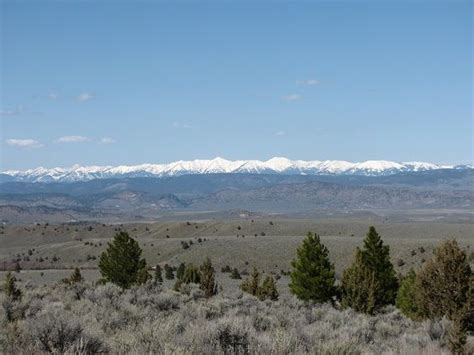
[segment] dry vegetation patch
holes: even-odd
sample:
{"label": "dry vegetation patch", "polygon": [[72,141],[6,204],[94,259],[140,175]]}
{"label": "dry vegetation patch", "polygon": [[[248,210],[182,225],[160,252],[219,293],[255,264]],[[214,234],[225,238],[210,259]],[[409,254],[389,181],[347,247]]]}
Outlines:
{"label": "dry vegetation patch", "polygon": [[418,323],[404,317],[393,307],[389,307],[375,317],[356,313],[350,309],[338,310],[329,305],[307,305],[291,297],[285,297],[276,302],[261,301],[254,297],[240,294],[233,298],[219,295],[207,300],[197,286],[189,286],[187,294],[178,293],[150,282],[145,285],[125,290],[111,284],[95,287],[80,283],[73,285],[58,284],[53,287],[35,287],[24,290],[22,300],[14,303],[2,295],[0,346],[2,352],[19,353],[26,352],[52,352],[83,353],[103,351],[115,353],[183,353],[206,354],[243,353],[262,354],[313,353],[333,354],[350,353],[426,353],[435,354],[446,353],[446,337],[450,323],[443,320]]}

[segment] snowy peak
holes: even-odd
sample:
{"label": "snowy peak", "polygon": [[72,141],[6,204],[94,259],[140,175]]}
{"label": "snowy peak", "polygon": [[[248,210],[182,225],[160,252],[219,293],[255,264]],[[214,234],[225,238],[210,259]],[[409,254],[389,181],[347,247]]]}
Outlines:
{"label": "snowy peak", "polygon": [[389,175],[404,172],[415,172],[440,169],[472,169],[472,166],[449,166],[423,162],[407,162],[403,163],[380,160],[371,160],[363,162],[333,161],[335,160],[320,161],[316,160],[312,161],[292,160],[282,157],[275,157],[266,161],[252,160],[243,160],[231,161],[218,157],[211,160],[178,161],[167,164],[145,164],[130,166],[83,166],[75,165],[69,168],[53,168],[49,169],[41,167],[22,171],[14,170],[2,172],[11,177],[14,181],[37,182],[49,182],[58,181],[63,182],[84,181],[96,179],[132,177],[166,177],[193,174],[233,173],[260,174],[317,175],[347,175],[380,176]]}
{"label": "snowy peak", "polygon": [[275,157],[270,159],[264,163],[267,167],[273,169],[271,170],[282,172],[288,169],[297,165],[298,165],[298,161],[292,161],[286,158],[280,157]]}

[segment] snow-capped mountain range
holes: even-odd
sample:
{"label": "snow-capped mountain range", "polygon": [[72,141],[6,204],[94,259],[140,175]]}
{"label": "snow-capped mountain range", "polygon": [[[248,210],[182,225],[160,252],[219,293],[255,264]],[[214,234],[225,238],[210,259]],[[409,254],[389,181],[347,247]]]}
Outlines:
{"label": "snow-capped mountain range", "polygon": [[166,177],[195,174],[229,173],[264,174],[313,175],[348,175],[371,176],[382,176],[405,172],[414,172],[441,169],[473,169],[471,165],[441,165],[424,162],[405,162],[401,163],[381,160],[374,160],[356,163],[335,160],[317,161],[290,160],[282,157],[275,157],[266,161],[252,160],[241,160],[231,161],[219,157],[211,160],[178,161],[167,164],[145,164],[129,166],[83,166],[75,165],[69,168],[53,168],[49,169],[41,167],[22,171],[18,170],[5,171],[1,174],[8,175],[13,181],[32,182],[70,182],[109,178],[142,177]]}

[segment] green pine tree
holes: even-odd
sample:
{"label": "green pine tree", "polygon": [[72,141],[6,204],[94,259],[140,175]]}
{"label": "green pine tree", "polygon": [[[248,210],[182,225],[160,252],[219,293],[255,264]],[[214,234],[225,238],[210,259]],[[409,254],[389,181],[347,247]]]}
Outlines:
{"label": "green pine tree", "polygon": [[[369,231],[364,241],[364,245],[362,249],[357,248],[355,261],[349,269],[344,272],[342,283],[343,300],[343,304],[363,312],[372,313],[377,311],[384,306],[395,302],[398,286],[398,280],[396,276],[394,268],[390,260],[390,251],[388,246],[384,245],[382,240],[376,231],[374,227],[370,227]],[[364,301],[355,296],[362,294],[371,295],[371,298],[367,300],[365,305],[359,304]],[[355,279],[362,284],[354,283]]]}
{"label": "green pine tree", "polygon": [[412,269],[402,278],[395,303],[398,309],[405,315],[410,318],[414,320],[418,319],[420,314],[416,300],[416,275],[415,270]]}
{"label": "green pine tree", "polygon": [[114,283],[123,288],[127,288],[139,282],[143,282],[144,274],[144,269],[146,273],[146,260],[141,258],[142,251],[137,242],[129,236],[127,232],[119,231],[114,237],[112,242],[108,243],[108,247],[101,255],[99,262],[99,268],[104,281]]}
{"label": "green pine tree", "polygon": [[290,275],[291,279],[289,286],[292,293],[302,300],[320,303],[331,301],[336,294],[334,265],[329,261],[329,250],[322,244],[318,235],[313,235],[310,231],[302,244],[297,250],[297,258],[292,261],[293,270]]}
{"label": "green pine tree", "polygon": [[204,292],[206,298],[209,298],[216,294],[217,294],[217,285],[215,281],[215,271],[209,258],[206,258],[204,262],[200,268],[200,287]]}
{"label": "green pine tree", "polygon": [[396,305],[401,311],[405,315],[410,318],[415,320],[419,318],[419,308],[417,302],[416,278],[416,274],[414,270],[410,268],[410,271],[402,278],[396,299]]}
{"label": "green pine tree", "polygon": [[364,247],[362,250],[362,255],[364,263],[374,272],[376,281],[378,285],[375,296],[376,298],[376,307],[380,307],[389,304],[394,304],[399,285],[393,265],[390,260],[390,251],[389,246],[383,244],[383,241],[372,225],[364,241]]}

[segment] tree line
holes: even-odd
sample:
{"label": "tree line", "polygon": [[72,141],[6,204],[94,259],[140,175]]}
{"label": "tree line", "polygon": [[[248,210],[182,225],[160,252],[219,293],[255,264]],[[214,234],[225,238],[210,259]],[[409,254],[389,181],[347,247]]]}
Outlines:
{"label": "tree line", "polygon": [[374,227],[370,227],[361,247],[356,249],[353,262],[343,273],[341,283],[337,285],[335,275],[334,266],[329,259],[329,251],[321,242],[319,236],[309,233],[297,251],[297,257],[292,263],[293,270],[290,275],[291,279],[289,286],[292,293],[302,300],[315,303],[338,302],[341,307],[349,307],[358,312],[373,314],[381,311],[385,306],[396,305],[404,315],[414,320],[448,318],[451,322],[449,345],[453,353],[463,353],[466,342],[466,332],[474,330],[474,276],[465,251],[460,248],[456,240],[448,240],[440,244],[434,251],[433,257],[424,264],[418,272],[412,269],[405,276],[397,276],[390,258],[390,247],[384,244],[382,239]]}

